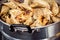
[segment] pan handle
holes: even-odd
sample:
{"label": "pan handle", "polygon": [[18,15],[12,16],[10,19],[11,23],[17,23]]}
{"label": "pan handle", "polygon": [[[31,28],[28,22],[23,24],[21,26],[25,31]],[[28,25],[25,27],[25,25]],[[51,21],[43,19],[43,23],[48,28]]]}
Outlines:
{"label": "pan handle", "polygon": [[32,28],[31,30],[30,26],[22,24],[14,24],[10,25],[10,26],[9,30],[13,32],[20,31],[22,32],[27,31],[30,33],[32,33]]}

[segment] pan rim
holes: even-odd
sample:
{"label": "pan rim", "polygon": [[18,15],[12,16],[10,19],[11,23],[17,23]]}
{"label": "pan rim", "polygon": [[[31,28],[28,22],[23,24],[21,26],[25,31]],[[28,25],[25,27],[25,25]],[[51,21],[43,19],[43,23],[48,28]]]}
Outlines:
{"label": "pan rim", "polygon": [[[49,27],[58,23],[60,23],[60,22],[54,22],[56,23],[52,23],[45,26],[42,26],[38,27],[40,26],[36,27],[32,27],[31,29],[43,28]],[[0,23],[1,22],[6,25],[9,26],[11,25],[5,22],[0,19]]]}

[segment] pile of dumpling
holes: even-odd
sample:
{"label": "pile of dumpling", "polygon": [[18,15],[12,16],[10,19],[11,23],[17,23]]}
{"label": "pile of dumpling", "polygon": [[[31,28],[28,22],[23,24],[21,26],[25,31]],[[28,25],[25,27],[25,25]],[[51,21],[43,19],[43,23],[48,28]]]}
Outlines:
{"label": "pile of dumpling", "polygon": [[0,14],[1,19],[5,22],[9,24],[22,24],[22,23],[26,25],[31,25],[29,26],[33,28],[34,27],[39,27],[47,25],[52,23],[59,22],[60,22],[60,5],[59,7],[55,0],[9,0],[5,3],[3,3],[2,8]]}

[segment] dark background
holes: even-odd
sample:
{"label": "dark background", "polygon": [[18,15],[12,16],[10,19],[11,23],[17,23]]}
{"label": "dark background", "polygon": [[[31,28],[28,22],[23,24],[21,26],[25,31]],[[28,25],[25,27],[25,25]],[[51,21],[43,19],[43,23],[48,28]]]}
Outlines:
{"label": "dark background", "polygon": [[0,31],[0,40],[2,40],[2,35]]}

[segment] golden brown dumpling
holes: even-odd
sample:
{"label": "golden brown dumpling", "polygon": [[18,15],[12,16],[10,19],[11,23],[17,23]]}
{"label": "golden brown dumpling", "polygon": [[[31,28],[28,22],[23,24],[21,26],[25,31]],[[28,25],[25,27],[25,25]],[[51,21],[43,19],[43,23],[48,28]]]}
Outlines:
{"label": "golden brown dumpling", "polygon": [[51,19],[52,17],[53,22],[60,22],[60,18],[56,16],[52,16]]}
{"label": "golden brown dumpling", "polygon": [[33,21],[32,17],[29,17],[24,23],[24,24],[29,25],[33,23]]}
{"label": "golden brown dumpling", "polygon": [[37,17],[44,14],[43,13],[41,9],[42,8],[36,8],[35,10],[34,8],[33,14],[33,18],[35,19],[39,18]]}
{"label": "golden brown dumpling", "polygon": [[23,12],[17,9],[13,9],[9,11],[9,13],[11,16],[11,21],[15,24],[19,24],[19,22],[20,21],[16,20],[16,16],[22,13]]}
{"label": "golden brown dumpling", "polygon": [[18,9],[18,7],[12,0],[11,2],[3,3],[5,5],[9,7],[10,8],[14,9]]}
{"label": "golden brown dumpling", "polygon": [[[38,0],[37,2],[37,0],[33,0],[33,3],[37,5],[36,6],[44,7],[50,9],[50,4],[49,6],[48,2],[42,0]],[[34,6],[31,5],[33,8],[35,5]]]}
{"label": "golden brown dumpling", "polygon": [[3,14],[7,14],[7,12],[8,12],[10,8],[4,5],[4,7],[3,5],[1,11],[0,16]]}
{"label": "golden brown dumpling", "polygon": [[43,0],[49,3],[52,11],[54,15],[57,15],[59,12],[59,8],[57,2],[54,0]]}

